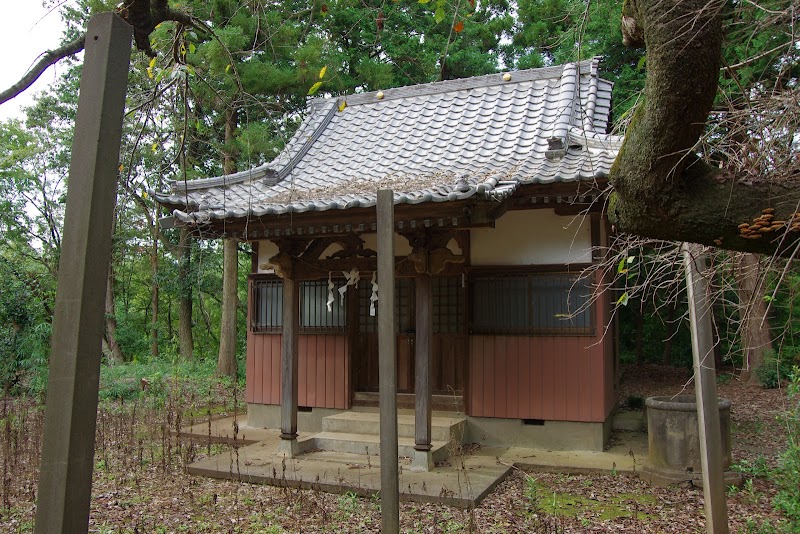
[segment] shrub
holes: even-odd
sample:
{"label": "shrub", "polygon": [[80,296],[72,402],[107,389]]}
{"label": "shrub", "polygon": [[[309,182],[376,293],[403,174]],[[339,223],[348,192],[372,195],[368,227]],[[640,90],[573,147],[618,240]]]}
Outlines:
{"label": "shrub", "polygon": [[636,395],[629,395],[626,400],[626,403],[629,409],[634,410],[643,410],[645,407],[645,400],[642,396]]}
{"label": "shrub", "polygon": [[779,459],[779,465],[774,474],[778,492],[774,502],[776,508],[784,512],[788,520],[789,532],[800,532],[800,369],[795,365],[790,376],[790,383],[787,389],[789,400],[789,407],[782,417],[787,433],[787,448]]}
{"label": "shrub", "polygon": [[782,380],[789,376],[790,372],[789,364],[787,362],[790,358],[784,358],[781,354],[777,354],[770,350],[765,356],[763,362],[755,371],[757,376],[763,387],[769,389],[773,389],[779,387]]}

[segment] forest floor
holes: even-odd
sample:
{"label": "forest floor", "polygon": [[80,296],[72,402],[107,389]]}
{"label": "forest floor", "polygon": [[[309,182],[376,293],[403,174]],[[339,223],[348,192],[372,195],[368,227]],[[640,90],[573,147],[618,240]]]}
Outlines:
{"label": "forest floor", "polygon": [[[200,445],[174,438],[169,431],[198,421],[210,414],[209,399],[186,393],[190,386],[179,385],[157,400],[146,396],[125,402],[103,403],[99,410],[90,532],[161,533],[183,532],[260,533],[301,532],[380,532],[379,500],[305,490],[273,487],[195,477],[186,473],[186,466],[195,460],[231,449],[224,445]],[[430,504],[401,503],[400,516],[402,532],[705,532],[702,490],[685,485],[666,488],[652,487],[634,476],[615,474],[573,475],[516,470],[475,509],[465,510]],[[776,416],[788,408],[785,390],[747,386],[722,373],[717,383],[720,396],[731,400],[733,458],[746,474],[743,487],[728,490],[728,513],[732,532],[761,532],[766,523],[776,526],[782,517],[772,508],[777,489],[768,475],[785,445],[785,432]],[[0,458],[3,480],[0,489],[0,532],[32,532],[43,417],[41,408],[27,401],[5,400],[0,408]],[[622,410],[648,396],[693,393],[689,370],[656,366],[624,367],[620,403]]]}

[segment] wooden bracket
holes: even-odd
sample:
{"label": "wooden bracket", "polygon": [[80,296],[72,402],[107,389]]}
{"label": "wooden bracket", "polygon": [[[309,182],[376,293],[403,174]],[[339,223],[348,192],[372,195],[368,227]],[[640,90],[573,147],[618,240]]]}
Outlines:
{"label": "wooden bracket", "polygon": [[459,235],[451,230],[445,231],[433,231],[429,229],[425,229],[419,232],[402,234],[408,241],[413,250],[408,256],[408,260],[412,263],[417,274],[439,274],[444,270],[447,263],[464,263],[464,256],[455,254],[446,247],[451,239],[459,240]]}

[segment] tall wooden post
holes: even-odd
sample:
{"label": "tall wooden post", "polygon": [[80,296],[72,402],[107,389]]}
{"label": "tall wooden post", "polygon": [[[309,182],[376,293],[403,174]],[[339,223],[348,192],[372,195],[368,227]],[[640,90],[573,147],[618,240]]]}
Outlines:
{"label": "tall wooden post", "polygon": [[381,498],[382,532],[388,534],[399,532],[399,494],[398,449],[396,341],[394,314],[394,207],[392,190],[380,190],[377,194],[378,305],[379,364],[380,457],[381,461]]}
{"label": "tall wooden post", "polygon": [[86,36],[85,55],[74,135],[52,336],[52,344],[35,527],[36,533],[87,533],[90,506],[101,349],[104,321],[105,291],[110,260],[112,223],[116,191],[121,134],[131,48],[132,27],[111,12],[93,16],[89,22]]}
{"label": "tall wooden post", "polygon": [[431,377],[432,365],[432,319],[432,277],[427,274],[421,274],[415,278],[416,289],[415,368],[415,452],[412,464],[412,470],[419,471],[430,471],[434,467],[431,451],[431,415],[432,393]]}
{"label": "tall wooden post", "polygon": [[701,245],[684,244],[684,255],[691,330],[700,444],[700,448],[707,532],[715,534],[725,534],[729,532],[723,468],[721,436],[718,401],[716,389],[716,378],[713,341],[712,311],[710,302],[708,283],[704,276],[706,269],[706,259]]}
{"label": "tall wooden post", "polygon": [[298,366],[299,296],[299,285],[293,275],[284,277],[283,298],[283,315],[281,365],[281,436],[280,451],[292,457],[299,453],[297,440],[298,384]]}

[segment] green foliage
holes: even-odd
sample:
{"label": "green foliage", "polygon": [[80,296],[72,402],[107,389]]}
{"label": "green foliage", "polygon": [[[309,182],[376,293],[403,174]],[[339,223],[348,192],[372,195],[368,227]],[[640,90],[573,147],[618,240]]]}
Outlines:
{"label": "green foliage", "polygon": [[163,405],[170,394],[175,395],[179,390],[182,395],[200,399],[218,398],[217,391],[233,387],[228,378],[218,378],[214,376],[216,361],[211,359],[188,362],[175,359],[171,363],[161,359],[146,363],[134,362],[115,365],[105,365],[101,367],[99,398],[103,400],[124,400],[145,399],[157,405]]}
{"label": "green foliage", "polygon": [[[774,482],[777,492],[773,502],[775,508],[783,513],[786,519],[775,525],[768,521],[748,520],[747,525],[747,532],[760,533],[783,532],[800,532],[800,367],[794,366],[789,376],[790,381],[787,390],[788,401],[787,409],[777,417],[784,424],[786,432],[786,448],[779,457],[777,467],[771,467],[763,455],[752,461],[742,460],[732,466],[733,469],[751,477],[768,478]],[[752,481],[748,478],[742,491],[750,493],[752,498],[757,498]]]}
{"label": "green foliage", "polygon": [[748,518],[745,526],[747,534],[773,534],[779,532],[779,531],[772,523],[769,519],[759,521],[752,518]]}
{"label": "green foliage", "polygon": [[620,25],[623,0],[603,0],[588,2],[577,0],[523,0],[518,3],[518,15],[513,34],[513,46],[508,51],[506,63],[521,68],[532,68],[586,59],[597,56],[602,57],[601,72],[603,77],[615,83],[613,98],[615,106],[613,112],[615,119],[623,118],[637,101],[638,95],[643,88],[645,72],[640,63],[642,51],[623,46]]}
{"label": "green foliage", "polygon": [[763,362],[755,371],[762,386],[768,389],[773,389],[779,387],[782,381],[791,375],[792,367],[792,363],[795,362],[795,354],[790,354],[788,349],[776,354],[774,351],[769,351],[765,354]]}
{"label": "green foliage", "polygon": [[778,467],[773,475],[778,492],[775,498],[775,506],[784,513],[788,520],[789,531],[800,532],[800,369],[796,365],[792,371],[790,383],[787,390],[789,404],[788,408],[781,418],[786,427],[787,441],[787,448],[780,457]]}
{"label": "green foliage", "polygon": [[759,455],[755,460],[751,461],[743,459],[731,466],[733,470],[752,477],[758,477],[765,478],[769,476],[771,472],[771,469],[766,459],[763,455]]}
{"label": "green foliage", "polygon": [[0,245],[0,278],[3,282],[0,286],[0,391],[41,397],[45,390],[50,338],[50,326],[48,312],[52,305],[52,280],[32,261],[21,261],[13,262],[7,257],[11,251]]}

